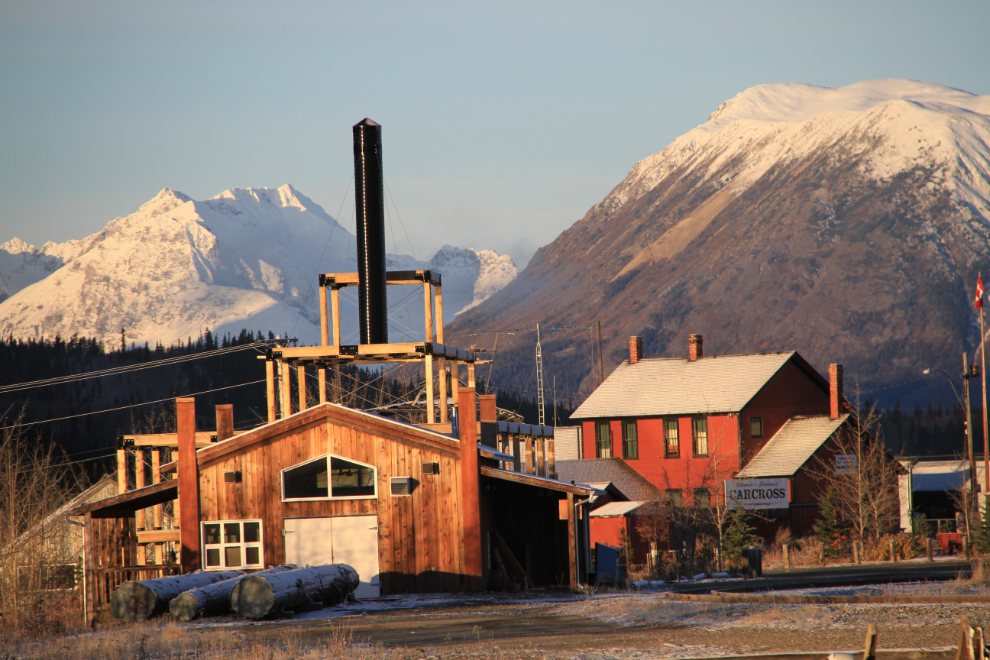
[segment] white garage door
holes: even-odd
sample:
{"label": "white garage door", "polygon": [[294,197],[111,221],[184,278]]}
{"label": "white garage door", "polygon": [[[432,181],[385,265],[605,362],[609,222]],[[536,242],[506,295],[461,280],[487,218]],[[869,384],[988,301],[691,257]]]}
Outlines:
{"label": "white garage door", "polygon": [[286,552],[286,561],[301,566],[341,563],[350,565],[358,572],[361,582],[355,593],[356,598],[375,598],[380,595],[379,574],[377,515],[313,518],[292,518],[284,520]]}

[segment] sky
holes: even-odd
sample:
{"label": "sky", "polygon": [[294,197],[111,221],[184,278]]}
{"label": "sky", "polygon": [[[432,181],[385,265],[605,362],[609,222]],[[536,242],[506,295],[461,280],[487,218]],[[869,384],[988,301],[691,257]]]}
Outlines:
{"label": "sky", "polygon": [[167,186],[201,200],[231,188],[293,186],[347,226],[353,223],[351,126],[367,116],[383,125],[384,172],[396,234],[388,247],[426,260],[443,244],[510,253],[520,266],[606,196],[635,164],[702,122],[724,101],[754,85],[787,81],[836,86],[880,78],[908,78],[947,85],[979,94],[990,94],[990,2],[597,2],[254,2],[250,0],[201,2],[0,0],[0,243],[15,236],[34,244],[81,238],[132,212]]}

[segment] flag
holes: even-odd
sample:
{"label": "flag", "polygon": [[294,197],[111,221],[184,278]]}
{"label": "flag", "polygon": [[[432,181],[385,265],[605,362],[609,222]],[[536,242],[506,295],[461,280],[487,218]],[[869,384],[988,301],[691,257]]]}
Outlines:
{"label": "flag", "polygon": [[985,290],[982,280],[981,273],[978,277],[976,291],[976,295],[974,303],[976,309],[981,309],[983,306],[983,298]]}

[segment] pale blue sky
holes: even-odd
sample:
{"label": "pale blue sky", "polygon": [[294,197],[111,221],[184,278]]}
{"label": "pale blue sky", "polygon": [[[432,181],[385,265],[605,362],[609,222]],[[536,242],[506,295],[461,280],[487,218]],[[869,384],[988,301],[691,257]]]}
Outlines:
{"label": "pale blue sky", "polygon": [[[523,261],[577,220],[625,176],[631,166],[704,120],[722,102],[754,84],[797,81],[834,87],[876,78],[911,78],[990,94],[990,2],[566,2],[431,3],[369,2],[61,2],[0,0],[0,243],[16,235],[35,244],[79,238],[100,230],[111,218],[131,213],[166,186],[203,200],[231,187],[293,185],[336,216],[352,174],[350,126],[367,115],[383,125],[385,177],[418,258],[428,258],[441,243],[496,249]],[[349,225],[353,203],[349,197],[339,220]],[[410,251],[400,234],[398,250]]]}

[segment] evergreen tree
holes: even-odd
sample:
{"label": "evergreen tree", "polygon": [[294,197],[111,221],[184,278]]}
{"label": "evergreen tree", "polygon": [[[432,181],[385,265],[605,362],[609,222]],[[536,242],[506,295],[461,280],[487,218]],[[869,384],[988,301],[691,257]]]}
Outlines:
{"label": "evergreen tree", "polygon": [[974,541],[974,546],[979,553],[984,554],[990,553],[990,504],[984,507],[981,522],[977,528]]}
{"label": "evergreen tree", "polygon": [[838,550],[834,545],[837,537],[842,533],[836,491],[831,487],[826,493],[820,504],[820,517],[813,527],[814,536],[821,542],[826,555],[833,556],[838,555]]}
{"label": "evergreen tree", "polygon": [[758,539],[753,528],[748,524],[749,514],[741,506],[733,509],[729,516],[729,525],[723,538],[723,557],[726,563],[731,564],[741,560],[743,549],[754,545]]}

